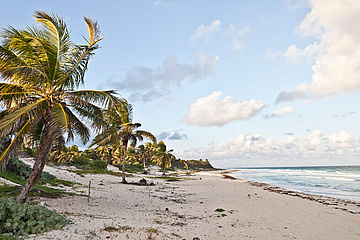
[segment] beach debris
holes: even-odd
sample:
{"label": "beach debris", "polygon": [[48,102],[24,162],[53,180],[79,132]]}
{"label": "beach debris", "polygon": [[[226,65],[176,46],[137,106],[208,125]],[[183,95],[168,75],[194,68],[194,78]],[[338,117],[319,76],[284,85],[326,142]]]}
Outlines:
{"label": "beach debris", "polygon": [[140,178],[139,184],[142,185],[147,185],[147,180],[143,178],[141,180]]}

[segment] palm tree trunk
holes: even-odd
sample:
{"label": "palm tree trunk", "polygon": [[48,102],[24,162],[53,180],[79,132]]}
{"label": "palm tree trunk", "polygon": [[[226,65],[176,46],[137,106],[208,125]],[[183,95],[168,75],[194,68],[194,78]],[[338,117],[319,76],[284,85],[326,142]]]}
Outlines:
{"label": "palm tree trunk", "polygon": [[122,168],[122,173],[123,171],[122,176],[122,183],[127,183],[125,177],[125,165],[126,159],[127,147],[127,143],[128,142],[124,143],[125,148],[124,149],[123,163]]}
{"label": "palm tree trunk", "polygon": [[17,196],[16,201],[18,202],[25,203],[28,197],[30,191],[38,181],[40,178],[42,172],[45,165],[45,162],[49,154],[53,142],[53,138],[52,138],[49,130],[47,130],[44,135],[44,137],[40,144],[39,150],[36,156],[34,164],[26,183],[22,189],[21,193]]}

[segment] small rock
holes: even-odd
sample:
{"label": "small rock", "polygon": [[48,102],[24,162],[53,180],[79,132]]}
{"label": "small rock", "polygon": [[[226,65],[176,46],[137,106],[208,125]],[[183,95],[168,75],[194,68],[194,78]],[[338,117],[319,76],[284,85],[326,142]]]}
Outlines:
{"label": "small rock", "polygon": [[200,238],[198,237],[194,237],[193,240],[200,240]]}
{"label": "small rock", "polygon": [[139,183],[142,185],[146,185],[147,183],[146,179],[142,178],[143,179],[140,179]]}

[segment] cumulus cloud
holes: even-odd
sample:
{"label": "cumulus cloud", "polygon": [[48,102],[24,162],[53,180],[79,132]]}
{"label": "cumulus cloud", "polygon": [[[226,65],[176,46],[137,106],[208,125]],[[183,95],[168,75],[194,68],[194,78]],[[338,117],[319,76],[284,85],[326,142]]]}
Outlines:
{"label": "cumulus cloud", "polygon": [[278,116],[287,115],[293,113],[293,107],[284,107],[280,109],[275,111],[270,115],[276,117]]}
{"label": "cumulus cloud", "polygon": [[291,114],[293,113],[293,107],[284,107],[282,108],[272,112],[271,115],[266,115],[263,117],[268,118],[278,117],[281,116]]}
{"label": "cumulus cloud", "polygon": [[182,131],[180,130],[176,130],[176,131],[172,133],[168,132],[161,132],[158,136],[157,134],[157,139],[158,141],[162,141],[166,139],[173,140],[178,140],[187,139],[187,135],[185,134],[179,133]]}
{"label": "cumulus cloud", "polygon": [[[313,68],[314,73],[310,84],[303,84],[287,93],[290,97],[294,91],[297,96],[299,88],[303,92],[318,97],[326,97],[341,92],[347,92],[360,90],[360,47],[359,43],[360,39],[360,1],[356,0],[339,1],[337,0],[310,0],[311,10],[306,16],[297,29],[304,37],[312,37],[316,40],[304,49],[300,49],[295,45],[290,46],[285,54],[288,58],[297,61],[305,57],[315,57]],[[292,100],[292,97],[285,98],[279,95],[278,99],[287,100]]]}
{"label": "cumulus cloud", "polygon": [[227,29],[226,30],[226,35],[232,37],[231,46],[231,50],[234,51],[242,51],[244,50],[246,45],[245,44],[243,40],[240,40],[240,38],[243,39],[247,32],[248,33],[250,31],[250,27],[238,27],[231,23]]}
{"label": "cumulus cloud", "polygon": [[160,134],[156,136],[156,137],[158,141],[162,141],[169,137],[171,134],[168,132],[161,132]]}
{"label": "cumulus cloud", "polygon": [[299,63],[301,62],[312,63],[315,59],[319,52],[319,45],[316,41],[315,43],[308,45],[305,49],[301,49],[299,48],[294,44],[289,47],[285,53],[283,53],[284,57],[291,63]]}
{"label": "cumulus cloud", "polygon": [[304,84],[300,86],[291,90],[292,91],[281,91],[275,101],[275,104],[279,104],[277,103],[292,101],[297,99],[301,99],[308,98],[309,96],[306,90],[306,84]]}
{"label": "cumulus cloud", "polygon": [[189,112],[183,120],[189,124],[193,125],[202,126],[222,126],[232,121],[237,120],[246,120],[254,116],[258,113],[263,109],[265,105],[262,101],[253,99],[247,102],[242,100],[235,100],[233,97],[227,96],[224,99],[220,100],[222,93],[221,91],[217,91],[205,97],[197,99],[195,103],[190,106]]}
{"label": "cumulus cloud", "polygon": [[187,135],[185,134],[180,134],[179,132],[175,132],[172,136],[169,137],[169,140],[176,140],[187,139]]}
{"label": "cumulus cloud", "polygon": [[237,39],[233,39],[231,43],[231,47],[232,45],[231,49],[234,51],[240,51],[245,49],[245,44],[241,41]]}
{"label": "cumulus cloud", "polygon": [[328,144],[330,148],[336,149],[353,148],[357,146],[359,142],[355,140],[352,136],[352,135],[345,131],[342,131],[338,133],[334,133],[329,136]]}
{"label": "cumulus cloud", "polygon": [[198,27],[196,31],[192,34],[190,38],[191,38],[192,42],[195,42],[200,39],[204,39],[206,41],[204,42],[209,42],[211,38],[216,32],[220,32],[221,30],[221,21],[219,20],[214,20],[210,25],[206,26],[207,25],[202,25]]}
{"label": "cumulus cloud", "polygon": [[250,134],[246,135],[240,134],[232,141],[227,141],[215,142],[202,149],[186,149],[175,153],[182,158],[207,158],[213,163],[226,164],[230,166],[240,166],[237,164],[258,165],[267,165],[277,163],[288,166],[295,165],[303,165],[330,164],[330,161],[338,161],[333,164],[340,164],[344,158],[357,162],[360,156],[360,141],[355,139],[352,135],[345,131],[333,133],[328,136],[318,130],[316,130],[303,137],[297,137],[291,134],[285,135],[284,139],[276,140],[264,137],[260,134]]}
{"label": "cumulus cloud", "polygon": [[194,34],[191,35],[190,38],[193,43],[197,42],[198,40],[202,39],[206,42],[209,42],[214,35],[219,32],[223,32],[223,36],[226,36],[231,38],[232,39],[230,43],[232,52],[233,51],[240,51],[244,50],[246,45],[243,40],[244,36],[250,31],[250,27],[243,27],[237,26],[231,23],[228,28],[225,29],[225,31],[222,31],[221,26],[221,21],[219,20],[214,20],[210,25],[206,26],[207,25],[202,25],[198,27]]}
{"label": "cumulus cloud", "polygon": [[127,70],[123,76],[115,75],[111,76],[106,82],[101,84],[99,88],[109,87],[119,89],[122,91],[126,91],[130,93],[129,100],[134,101],[150,101],[159,98],[169,97],[171,93],[169,89],[173,86],[177,86],[180,87],[182,82],[186,80],[195,81],[201,80],[215,73],[215,65],[220,61],[218,56],[211,58],[204,54],[200,54],[198,62],[191,64],[183,63],[179,63],[177,57],[173,56],[170,56],[164,60],[163,65],[153,68],[138,66]]}

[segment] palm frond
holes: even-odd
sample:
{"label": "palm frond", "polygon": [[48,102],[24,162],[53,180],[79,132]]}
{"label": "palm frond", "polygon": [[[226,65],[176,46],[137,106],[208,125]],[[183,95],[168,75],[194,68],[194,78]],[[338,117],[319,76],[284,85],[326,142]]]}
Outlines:
{"label": "palm frond", "polygon": [[46,101],[45,99],[40,99],[40,100],[34,103],[27,106],[22,107],[19,109],[13,112],[8,114],[1,119],[0,122],[0,131],[1,131],[8,127],[14,122],[21,117],[25,115],[28,115],[34,112],[41,112],[41,109]]}
{"label": "palm frond", "polygon": [[0,156],[0,162],[4,161],[9,155],[10,152],[13,148],[15,146],[22,142],[21,139],[24,135],[24,132],[25,134],[27,129],[28,129],[30,121],[28,121],[28,123],[27,121],[18,133],[17,133],[9,145],[2,153]]}
{"label": "palm frond", "polygon": [[149,132],[141,130],[137,130],[136,133],[150,140],[154,143],[158,142],[157,141],[156,137],[152,134]]}

